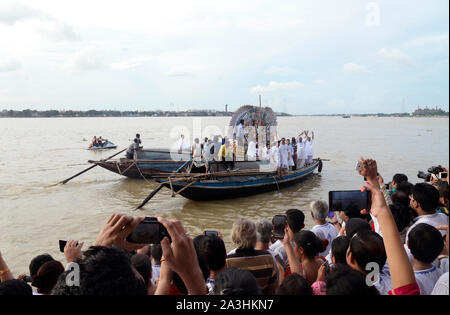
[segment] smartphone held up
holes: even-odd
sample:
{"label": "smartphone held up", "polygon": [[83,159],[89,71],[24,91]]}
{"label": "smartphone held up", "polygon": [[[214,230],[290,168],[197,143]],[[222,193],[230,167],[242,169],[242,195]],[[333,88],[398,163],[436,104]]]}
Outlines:
{"label": "smartphone held up", "polygon": [[163,238],[168,237],[171,242],[170,236],[166,228],[159,222],[158,222],[157,218],[151,217],[146,217],[133,231],[127,238],[127,242],[131,243],[140,244],[160,244]]}

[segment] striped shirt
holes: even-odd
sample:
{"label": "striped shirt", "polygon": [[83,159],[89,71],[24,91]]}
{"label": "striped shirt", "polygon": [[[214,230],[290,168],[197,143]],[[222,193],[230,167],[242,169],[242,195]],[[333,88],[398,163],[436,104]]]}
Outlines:
{"label": "striped shirt", "polygon": [[267,251],[256,250],[252,249],[248,250],[237,249],[235,253],[228,256],[226,262],[227,269],[228,268],[234,267],[238,269],[250,271],[254,275],[260,286],[263,293],[267,294],[268,287],[275,282],[277,277],[276,268],[274,262],[273,256]]}

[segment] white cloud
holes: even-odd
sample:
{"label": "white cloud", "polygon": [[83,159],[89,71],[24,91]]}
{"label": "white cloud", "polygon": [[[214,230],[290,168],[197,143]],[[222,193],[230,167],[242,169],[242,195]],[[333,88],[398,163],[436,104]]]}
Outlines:
{"label": "white cloud", "polygon": [[355,63],[348,63],[344,65],[342,69],[343,72],[348,74],[357,75],[369,74],[370,72],[363,66],[359,65]]}
{"label": "white cloud", "polygon": [[252,88],[251,91],[252,94],[276,92],[284,90],[296,90],[302,87],[303,85],[299,82],[295,81],[289,82],[278,82],[272,81],[266,86],[259,85],[257,86]]}
{"label": "white cloud", "polygon": [[406,46],[415,47],[419,46],[436,45],[440,45],[446,47],[448,50],[449,42],[449,34],[442,34],[440,35],[433,35],[421,37],[415,39],[410,41],[406,44]]}
{"label": "white cloud", "polygon": [[391,63],[402,66],[413,66],[414,64],[411,58],[407,55],[398,49],[390,49],[382,48],[378,53],[379,56],[385,61],[389,63]]}
{"label": "white cloud", "polygon": [[7,60],[0,60],[0,72],[13,72],[19,70],[23,67],[21,62],[19,60],[13,59],[9,59]]}
{"label": "white cloud", "polygon": [[319,80],[314,80],[313,83],[317,85],[323,85],[327,83],[327,82],[326,80],[318,79]]}
{"label": "white cloud", "polygon": [[98,56],[98,50],[94,47],[90,46],[82,49],[71,56],[63,67],[63,69],[71,71],[84,71],[99,70],[105,66]]}
{"label": "white cloud", "polygon": [[53,17],[46,13],[31,7],[22,5],[22,4],[15,2],[8,2],[0,5],[0,24],[5,24],[14,28],[18,23],[25,24],[28,28],[29,32],[36,32],[41,35],[55,41],[69,41],[78,40],[81,38],[75,32],[71,26]]}

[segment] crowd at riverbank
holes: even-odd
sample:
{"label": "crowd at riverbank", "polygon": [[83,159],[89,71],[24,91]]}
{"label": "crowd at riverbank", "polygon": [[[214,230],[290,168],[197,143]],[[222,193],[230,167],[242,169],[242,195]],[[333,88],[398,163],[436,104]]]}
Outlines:
{"label": "crowd at riverbank", "polygon": [[[0,295],[184,295],[301,295],[413,295],[448,294],[448,179],[433,178],[430,183],[410,184],[406,176],[397,173],[387,188],[374,160],[361,159],[360,175],[365,178],[361,190],[370,191],[371,207],[362,211],[342,211],[330,218],[330,210],[326,201],[314,201],[308,209],[288,209],[283,215],[286,221],[282,235],[273,232],[278,228],[275,218],[256,222],[243,218],[238,219],[231,228],[235,249],[227,253],[221,235],[201,235],[191,238],[180,221],[163,218],[156,218],[168,231],[170,238],[164,238],[159,245],[134,244],[127,241],[128,237],[144,218],[114,213],[101,229],[93,246],[85,250],[81,241],[68,241],[64,249],[66,261],[61,263],[45,253],[30,260],[30,275],[16,275],[7,267],[7,253],[0,251]],[[305,230],[305,216],[311,216],[316,225],[310,231]]]}

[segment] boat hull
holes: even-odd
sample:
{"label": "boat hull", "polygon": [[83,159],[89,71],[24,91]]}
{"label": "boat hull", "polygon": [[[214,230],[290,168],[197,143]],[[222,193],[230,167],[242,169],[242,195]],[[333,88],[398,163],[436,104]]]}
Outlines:
{"label": "boat hull", "polygon": [[[205,201],[231,199],[250,196],[274,191],[278,191],[284,188],[292,186],[301,182],[308,178],[319,167],[321,171],[321,161],[316,161],[314,164],[299,171],[291,172],[283,178],[278,178],[275,172],[271,174],[251,176],[242,176],[230,177],[213,181],[202,181],[186,188],[190,184],[183,182],[172,182],[172,186],[175,192],[180,191],[179,194],[188,199],[196,201]],[[165,187],[170,188],[170,183],[163,181]]]}

